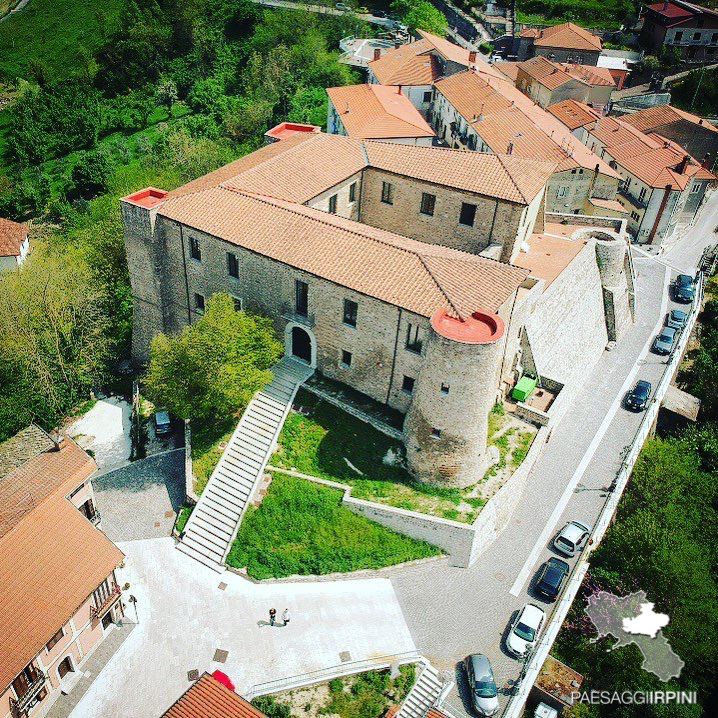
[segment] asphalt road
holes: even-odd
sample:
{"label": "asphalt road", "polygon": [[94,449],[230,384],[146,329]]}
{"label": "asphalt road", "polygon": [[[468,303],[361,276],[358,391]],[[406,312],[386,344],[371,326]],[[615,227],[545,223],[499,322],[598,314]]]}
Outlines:
{"label": "asphalt road", "polygon": [[[605,352],[587,379],[582,393],[553,432],[543,453],[529,477],[524,497],[506,529],[469,570],[436,563],[421,569],[397,570],[391,577],[416,645],[436,667],[455,672],[458,662],[468,653],[483,653],[491,659],[498,686],[507,692],[511,682],[517,680],[522,666],[503,649],[506,630],[516,611],[529,601],[543,607],[549,618],[553,605],[539,600],[531,590],[532,580],[543,562],[555,554],[548,548],[557,531],[570,519],[582,519],[592,526],[606,498],[601,489],[609,486],[619,468],[622,452],[637,431],[642,416],[621,408],[624,394],[639,379],[648,379],[655,387],[665,368],[665,359],[650,352],[651,342],[667,311],[675,305],[668,296],[667,285],[677,270],[693,274],[703,247],[715,241],[714,227],[718,224],[718,192],[714,193],[696,225],[662,257],[654,258],[634,248],[634,259],[637,275],[637,317],[632,330],[612,352]],[[456,686],[447,700],[458,715],[468,715]],[[461,690],[463,677],[457,672],[457,684]]]}

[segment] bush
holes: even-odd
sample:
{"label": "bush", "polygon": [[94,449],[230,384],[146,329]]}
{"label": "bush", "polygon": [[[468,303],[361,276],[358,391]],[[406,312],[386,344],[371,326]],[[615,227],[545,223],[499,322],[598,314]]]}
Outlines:
{"label": "bush", "polygon": [[108,183],[113,171],[113,166],[108,152],[104,150],[95,150],[82,153],[79,160],[72,169],[71,177],[75,194],[85,198],[91,198],[107,190]]}
{"label": "bush", "polygon": [[292,575],[316,575],[378,568],[439,554],[438,549],[424,542],[401,536],[382,526],[352,512],[341,505],[342,493],[337,490],[317,485],[305,480],[283,475],[275,475],[268,493],[259,508],[249,510],[244,519],[237,538],[230,551],[227,563],[236,568],[247,567],[250,576],[257,579],[284,577]]}

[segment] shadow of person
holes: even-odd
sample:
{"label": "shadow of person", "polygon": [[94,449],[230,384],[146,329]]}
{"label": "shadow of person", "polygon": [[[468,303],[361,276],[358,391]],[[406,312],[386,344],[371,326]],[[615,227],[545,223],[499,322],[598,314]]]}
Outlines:
{"label": "shadow of person", "polygon": [[271,625],[269,621],[263,620],[259,620],[257,623],[258,627],[266,626],[270,626]]}

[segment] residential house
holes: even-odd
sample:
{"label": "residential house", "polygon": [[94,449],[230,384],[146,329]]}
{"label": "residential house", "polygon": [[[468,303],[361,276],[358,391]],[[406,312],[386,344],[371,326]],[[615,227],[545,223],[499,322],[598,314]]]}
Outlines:
{"label": "residential house", "polygon": [[586,135],[586,127],[592,122],[599,119],[600,115],[591,107],[575,100],[569,99],[557,103],[547,108],[548,112],[550,113],[569,129],[569,130],[580,142],[584,142]]}
{"label": "residential house", "polygon": [[517,61],[522,61],[539,55],[556,62],[596,66],[602,50],[602,39],[572,22],[567,22],[553,27],[537,28],[524,28],[519,35],[516,51]]}
{"label": "residential house", "polygon": [[657,134],[674,142],[682,147],[705,166],[710,169],[714,166],[718,157],[718,129],[708,121],[700,117],[669,105],[661,105],[622,116],[621,120],[646,134],[652,135]]}
{"label": "residential house", "polygon": [[621,118],[604,117],[589,122],[582,129],[584,143],[618,172],[622,178],[618,199],[629,213],[628,229],[638,242],[660,246],[672,236],[679,225],[687,225],[694,219],[703,201],[707,188],[716,178],[679,145],[658,134],[646,135]]}
{"label": "residential house", "polygon": [[503,76],[497,77],[483,70],[485,63],[478,61],[474,69],[435,82],[435,99],[432,109],[432,117],[438,137],[453,147],[492,153],[503,153],[525,158],[534,158],[554,162],[557,166],[546,187],[545,206],[548,212],[595,214],[617,216],[625,211],[615,199],[620,177],[610,166],[592,153],[549,113],[534,103]]}
{"label": "residential house", "polygon": [[29,251],[29,238],[27,225],[17,223],[0,217],[0,271],[16,269],[23,263],[26,258]]}
{"label": "residential house", "polygon": [[387,51],[368,64],[369,84],[398,86],[402,92],[425,117],[431,105],[433,83],[438,79],[467,69],[476,57],[476,53],[464,49],[444,39],[419,29],[420,40]]}
{"label": "residential house", "polygon": [[0,656],[0,717],[5,718],[31,718],[43,715],[60,694],[70,692],[81,677],[82,666],[123,614],[121,595],[114,573],[124,556],[98,527],[100,523],[90,478],[96,467],[94,460],[70,439],[53,440],[39,428],[31,426],[0,444],[0,632],[3,641]]}
{"label": "residential house", "polygon": [[[593,107],[601,114],[610,101],[612,91],[615,89],[615,83],[609,71],[599,67],[556,63],[542,56],[538,56],[517,64],[515,86],[544,109],[564,99],[573,99]],[[503,68],[509,63],[501,63]]]}
{"label": "residential house", "polygon": [[327,130],[329,134],[345,135],[360,139],[371,139],[427,146],[432,145],[435,134],[431,127],[399,87],[373,84],[366,84],[327,88],[329,98],[328,109]]}
{"label": "residential house", "polygon": [[266,718],[265,714],[257,709],[249,702],[205,672],[160,718]]}
{"label": "residential house", "polygon": [[708,8],[681,0],[666,0],[644,7],[641,16],[643,23],[640,38],[642,45],[654,54],[658,54],[663,47],[672,48],[678,51],[681,60],[688,64],[705,64],[718,62],[718,10]]}

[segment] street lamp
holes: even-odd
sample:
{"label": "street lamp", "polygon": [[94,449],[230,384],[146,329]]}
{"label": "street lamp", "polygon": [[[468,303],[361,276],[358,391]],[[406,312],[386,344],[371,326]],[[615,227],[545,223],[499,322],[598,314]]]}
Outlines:
{"label": "street lamp", "polygon": [[135,596],[134,595],[130,595],[128,599],[129,602],[133,604],[136,617],[136,623],[139,624],[139,621],[137,607],[137,600]]}

